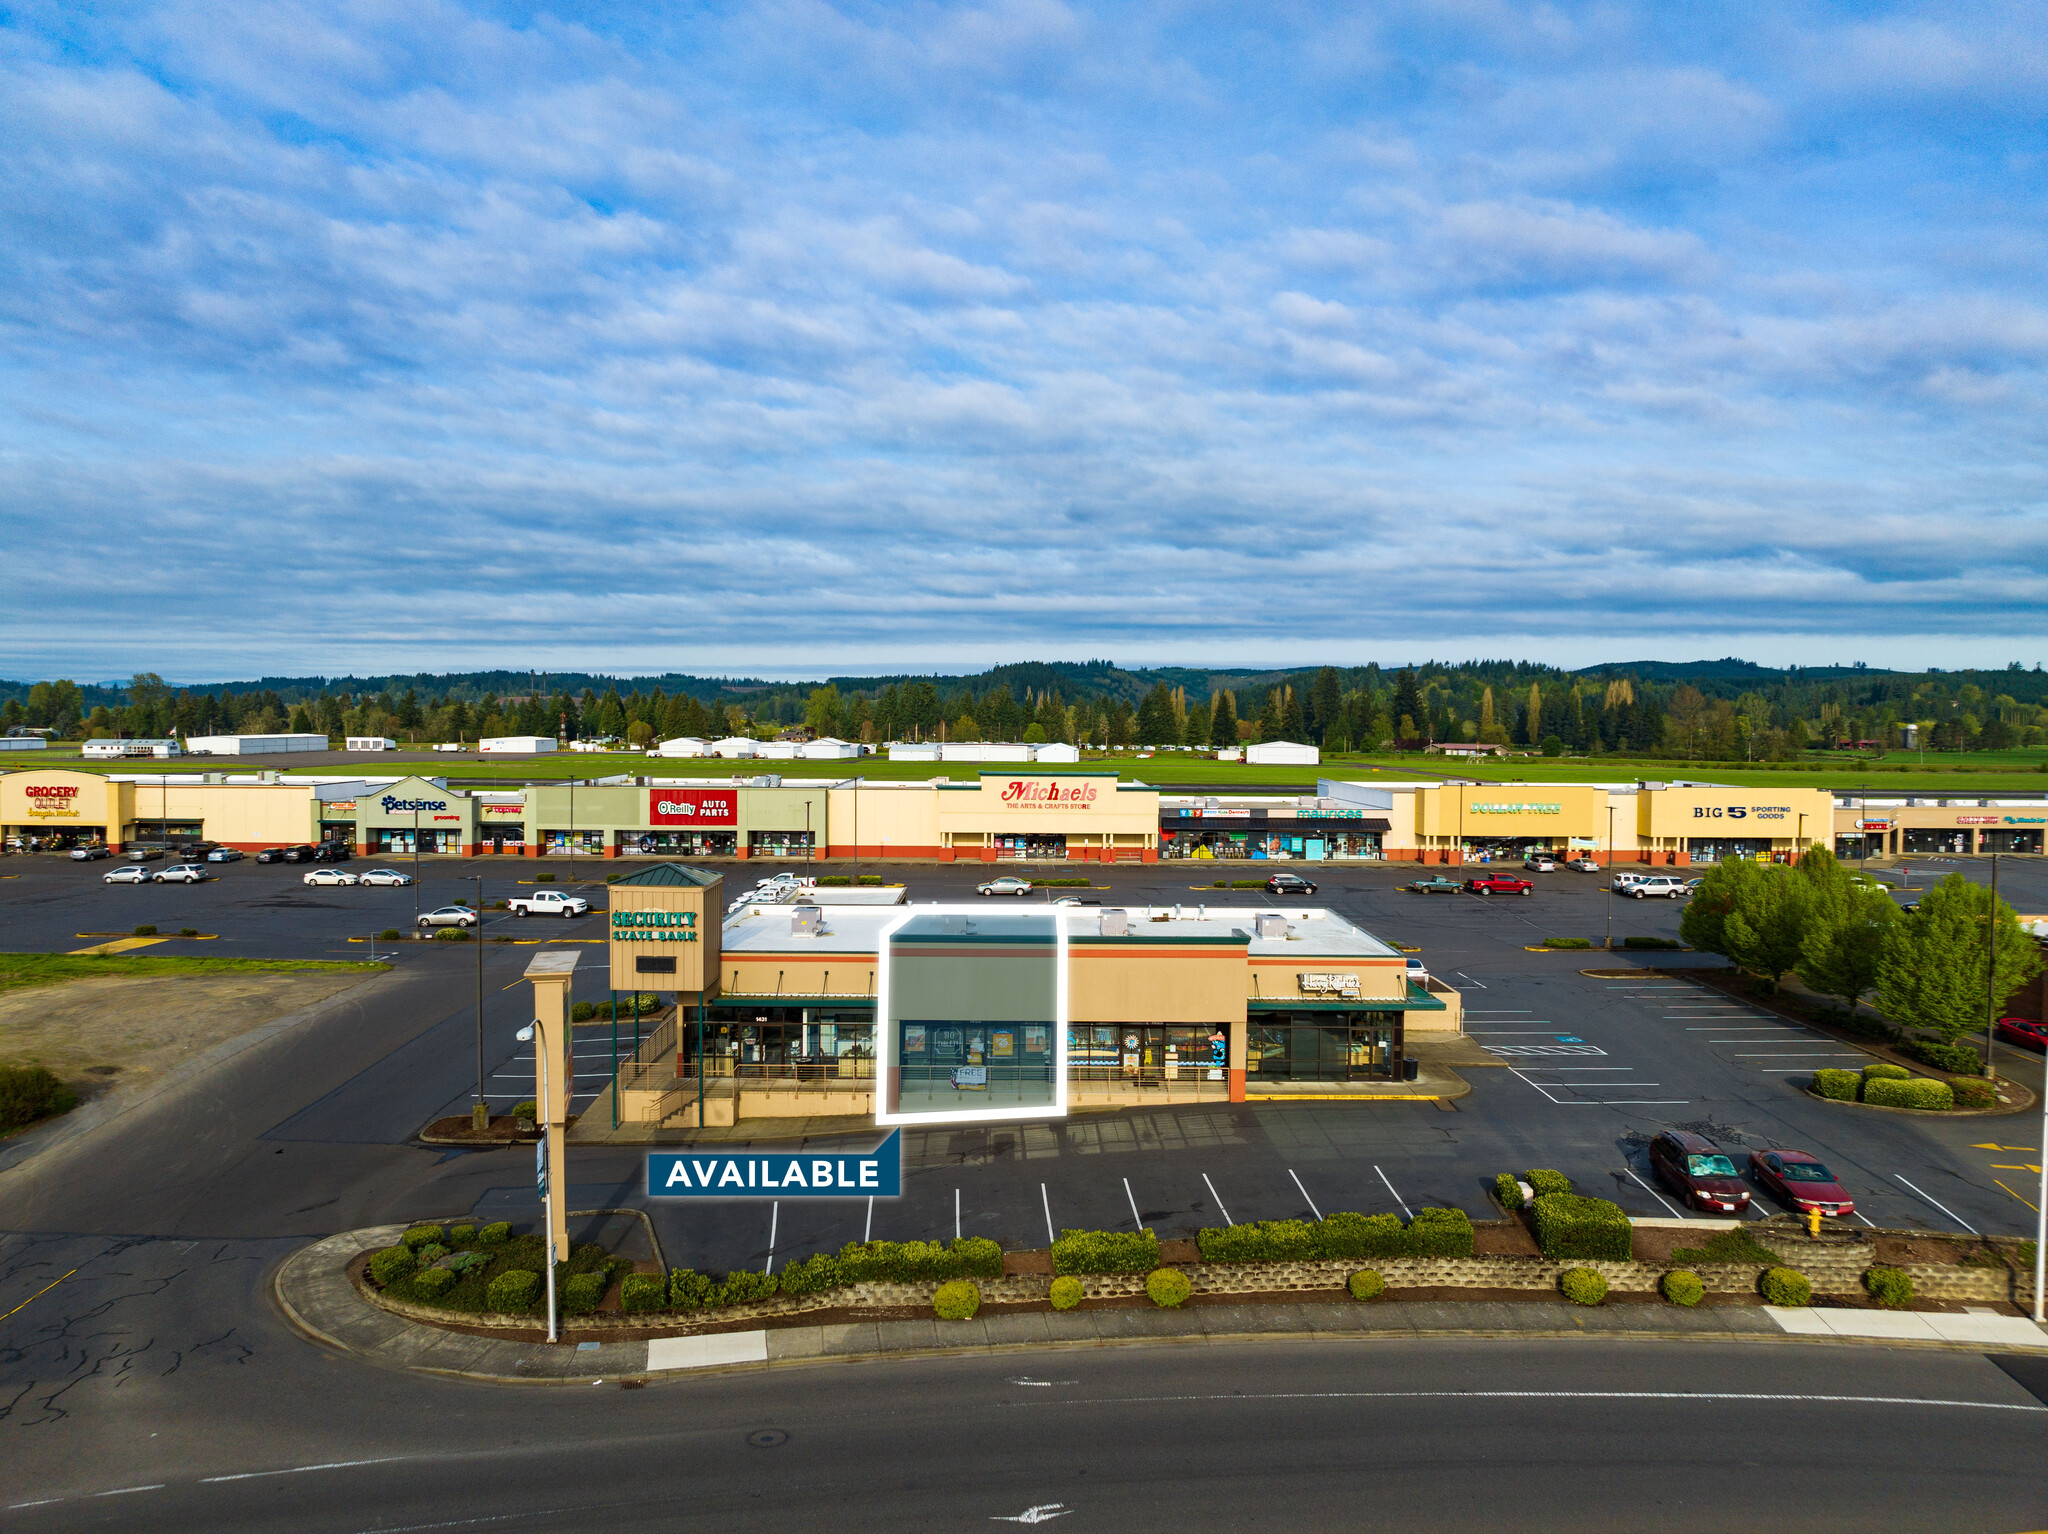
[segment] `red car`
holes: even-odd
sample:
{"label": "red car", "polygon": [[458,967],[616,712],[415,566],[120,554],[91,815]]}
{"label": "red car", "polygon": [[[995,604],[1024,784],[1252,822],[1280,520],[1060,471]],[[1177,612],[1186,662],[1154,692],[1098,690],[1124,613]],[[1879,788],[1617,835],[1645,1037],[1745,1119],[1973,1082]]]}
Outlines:
{"label": "red car", "polygon": [[1503,875],[1489,875],[1467,879],[1463,885],[1466,892],[1479,895],[1510,894],[1531,895],[1534,885],[1529,880]]}
{"label": "red car", "polygon": [[1757,1150],[1750,1153],[1749,1168],[1753,1181],[1802,1213],[1816,1210],[1825,1215],[1846,1217],[1855,1211],[1853,1201],[1828,1168],[1813,1156],[1795,1150]]}
{"label": "red car", "polygon": [[2008,1016],[2000,1019],[1997,1026],[1997,1032],[2000,1039],[2006,1042],[2039,1051],[2048,1052],[2048,1023]]}

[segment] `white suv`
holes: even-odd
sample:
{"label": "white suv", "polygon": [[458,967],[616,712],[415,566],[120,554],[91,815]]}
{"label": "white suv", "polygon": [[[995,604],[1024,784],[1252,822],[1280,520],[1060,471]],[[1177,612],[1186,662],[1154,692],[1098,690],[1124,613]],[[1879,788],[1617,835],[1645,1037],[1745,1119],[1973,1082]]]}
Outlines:
{"label": "white suv", "polygon": [[1623,892],[1636,899],[1656,897],[1677,899],[1685,897],[1689,892],[1684,881],[1669,876],[1651,876],[1635,879]]}
{"label": "white suv", "polygon": [[205,881],[214,877],[202,865],[188,863],[170,866],[153,874],[153,882],[163,883],[178,882],[190,884]]}

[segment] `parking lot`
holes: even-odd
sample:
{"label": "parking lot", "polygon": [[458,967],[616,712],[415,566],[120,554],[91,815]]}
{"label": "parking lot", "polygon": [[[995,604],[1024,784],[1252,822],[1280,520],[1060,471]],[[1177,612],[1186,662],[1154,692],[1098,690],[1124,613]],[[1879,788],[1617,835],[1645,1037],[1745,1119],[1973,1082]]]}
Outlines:
{"label": "parking lot", "polygon": [[[1060,1125],[911,1130],[906,1195],[884,1204],[655,1205],[653,1211],[671,1261],[714,1268],[766,1265],[851,1239],[992,1235],[1011,1247],[1044,1245],[1049,1229],[1147,1224],[1172,1235],[1206,1224],[1353,1210],[1381,1213],[1448,1203],[1485,1218],[1495,1172],[1549,1166],[1641,1217],[1676,1213],[1648,1173],[1648,1138],[1671,1125],[1706,1133],[1742,1161],[1754,1146],[1805,1148],[1829,1163],[1874,1224],[2011,1233],[2030,1229],[2034,1118],[1927,1119],[1814,1101],[1802,1088],[1812,1068],[1858,1063],[1854,1048],[1676,975],[1649,971],[1720,964],[1709,955],[1530,951],[1558,936],[1677,936],[1679,904],[1611,898],[1603,874],[1539,873],[1529,898],[1407,894],[1416,865],[1291,865],[1321,883],[1314,898],[1380,935],[1419,949],[1433,972],[1464,992],[1470,1041],[1494,1064],[1459,1066],[1473,1090],[1458,1102],[1267,1102],[1079,1113]],[[593,900],[581,921],[487,914],[484,949],[486,1091],[497,1110],[533,1094],[533,1057],[511,1037],[527,1018],[522,972],[537,944],[589,944],[590,962],[576,999],[602,1000],[603,875],[619,865],[422,859],[416,888],[307,888],[303,866],[231,863],[201,886],[105,887],[106,864],[17,857],[0,864],[0,913],[10,950],[77,951],[147,923],[202,932],[139,950],[299,958],[367,958],[374,933],[456,899],[495,901],[531,888],[539,872]],[[532,1219],[530,1153],[423,1151],[412,1138],[430,1118],[466,1112],[476,1083],[475,947],[410,941],[374,948],[393,961],[419,1010],[369,1062],[337,1052],[332,1074],[272,1083],[259,1139],[275,1147],[352,1145],[416,1157],[379,1218],[452,1214]],[[1214,891],[1213,878],[1250,877],[1264,868],[1191,862],[1095,869],[1091,889],[1052,892],[1112,904],[1279,905],[1261,891]],[[571,1159],[573,1208],[643,1203],[639,1152],[579,1147]],[[914,899],[964,899],[989,870],[967,865],[891,867]],[[577,1107],[585,1105],[610,1076],[610,1031],[579,1031]],[[2002,892],[2026,910],[2041,910],[2042,870],[2022,864],[2002,869]],[[735,895],[777,868],[760,864],[725,870]],[[1981,867],[1914,861],[1916,886],[1957,866],[1981,877]],[[357,859],[348,868],[413,867],[402,859]],[[2040,1064],[2030,1056],[2014,1074],[2038,1084]]]}

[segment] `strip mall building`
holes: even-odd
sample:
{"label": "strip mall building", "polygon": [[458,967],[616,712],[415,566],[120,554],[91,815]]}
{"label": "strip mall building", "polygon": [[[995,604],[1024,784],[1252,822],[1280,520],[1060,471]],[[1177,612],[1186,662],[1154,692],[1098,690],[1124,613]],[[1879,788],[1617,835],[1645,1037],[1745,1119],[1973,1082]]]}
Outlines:
{"label": "strip mall building", "polygon": [[1732,857],[1791,859],[1808,845],[1833,845],[1840,855],[2042,853],[2048,810],[2039,799],[1868,800],[1824,789],[1754,789],[1699,783],[1563,785],[1319,782],[1315,794],[1208,796],[1167,792],[1104,772],[986,771],[967,781],[882,782],[766,776],[684,780],[643,778],[463,791],[431,777],[380,780],[289,777],[273,772],[110,775],[45,768],[0,774],[0,830],[10,847],[210,841],[246,850],[324,840],[348,841],[359,853],[649,858],[1060,863],[1152,862],[1161,858],[1257,862],[1404,861],[1455,866],[1520,860],[1533,851],[1659,866],[1693,866]]}

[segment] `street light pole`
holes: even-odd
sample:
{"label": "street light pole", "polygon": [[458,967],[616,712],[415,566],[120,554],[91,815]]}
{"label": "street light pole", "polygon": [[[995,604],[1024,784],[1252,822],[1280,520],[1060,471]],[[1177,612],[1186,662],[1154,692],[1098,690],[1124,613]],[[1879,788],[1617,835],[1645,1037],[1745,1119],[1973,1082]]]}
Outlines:
{"label": "street light pole", "polygon": [[414,816],[415,824],[412,850],[414,867],[412,887],[415,910],[415,933],[418,929],[419,905],[419,883],[420,871],[419,856],[420,816],[419,801],[416,796],[414,803]]}
{"label": "street light pole", "polygon": [[487,1130],[489,1116],[485,1090],[484,1041],[484,1001],[482,925],[484,920],[483,879],[480,873],[473,878],[477,887],[476,910],[478,915],[476,979],[477,983],[476,1057],[477,1063],[477,1088],[472,1114],[473,1128],[480,1132]]}
{"label": "street light pole", "polygon": [[1606,907],[1606,921],[1607,925],[1605,947],[1608,951],[1612,951],[1612,904],[1614,877],[1612,871],[1614,848],[1614,833],[1613,828],[1614,806],[1610,803],[1607,807],[1608,829],[1608,848],[1609,856],[1607,862],[1608,881]]}
{"label": "street light pole", "polygon": [[[1993,1057],[1995,1048],[1997,1000],[1995,974],[1998,931],[1998,853],[1991,854],[1990,906],[1987,921],[1987,989],[1985,1077],[1995,1080]],[[2044,1081],[2044,1091],[2048,1091],[2048,1081]]]}

